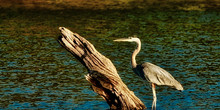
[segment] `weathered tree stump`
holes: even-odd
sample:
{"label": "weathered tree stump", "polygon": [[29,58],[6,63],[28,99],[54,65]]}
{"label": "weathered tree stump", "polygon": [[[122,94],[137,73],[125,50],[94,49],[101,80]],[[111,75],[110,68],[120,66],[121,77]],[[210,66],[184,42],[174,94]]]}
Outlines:
{"label": "weathered tree stump", "polygon": [[63,27],[59,28],[62,34],[62,36],[60,36],[58,40],[61,45],[65,48],[72,54],[87,68],[89,73],[85,76],[86,78],[92,85],[93,90],[97,93],[105,100],[106,100],[110,107],[110,109],[128,110],[131,109],[144,109],[146,108],[142,101],[138,98],[137,98],[133,92],[128,89],[128,88],[123,82],[118,74],[116,69],[112,62],[107,58],[98,52],[90,42],[76,33],[74,33],[67,29]]}

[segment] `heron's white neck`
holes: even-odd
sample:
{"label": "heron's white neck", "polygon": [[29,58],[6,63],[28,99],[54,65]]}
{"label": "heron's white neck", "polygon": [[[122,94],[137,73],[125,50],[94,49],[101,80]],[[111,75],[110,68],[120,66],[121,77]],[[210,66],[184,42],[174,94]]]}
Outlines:
{"label": "heron's white neck", "polygon": [[132,68],[136,68],[137,65],[136,60],[137,59],[135,59],[137,54],[140,52],[141,46],[141,42],[138,38],[135,42],[137,43],[137,47],[134,51],[131,58],[131,62]]}

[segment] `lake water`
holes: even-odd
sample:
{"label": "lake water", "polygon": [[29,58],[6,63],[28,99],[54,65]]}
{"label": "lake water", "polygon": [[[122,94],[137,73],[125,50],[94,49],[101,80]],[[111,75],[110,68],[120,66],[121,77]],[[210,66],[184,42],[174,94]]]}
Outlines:
{"label": "lake water", "polygon": [[130,64],[130,56],[136,46],[132,43],[123,43],[113,42],[114,39],[136,35],[142,40],[142,49],[137,58],[137,62],[141,63],[146,62],[151,62],[169,71],[183,86],[185,90],[182,93],[169,87],[161,86],[157,86],[157,110],[172,110],[220,109],[220,53],[220,12],[217,10],[199,11],[149,10],[142,9],[130,10],[108,10],[104,11],[78,10],[39,10],[33,9],[29,10],[25,9],[0,9],[0,109],[70,109],[79,110],[83,109],[100,110],[110,108],[102,98],[92,91],[90,84],[84,77],[87,73],[86,68],[79,62],[56,41],[60,33],[58,29],[61,25],[79,34],[87,39],[95,46],[98,51],[110,59],[116,67],[123,81],[143,102],[150,110],[152,102],[152,91],[149,84],[144,82],[132,72]]}

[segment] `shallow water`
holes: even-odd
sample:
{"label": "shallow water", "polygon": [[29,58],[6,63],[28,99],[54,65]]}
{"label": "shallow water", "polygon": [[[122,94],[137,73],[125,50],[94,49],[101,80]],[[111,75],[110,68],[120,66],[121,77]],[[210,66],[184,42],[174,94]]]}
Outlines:
{"label": "shallow water", "polygon": [[150,62],[162,67],[171,73],[184,87],[184,91],[180,92],[168,87],[163,86],[157,87],[157,109],[162,110],[179,109],[183,110],[198,109],[220,109],[219,99],[220,87],[219,77],[220,73],[220,61],[219,57],[220,49],[220,39],[219,28],[220,30],[219,11],[208,10],[203,12],[197,11],[183,11],[143,10],[122,10],[100,11],[78,10],[61,10],[57,11],[43,10],[7,9],[0,9],[0,80],[0,109],[74,109],[78,110],[85,109],[104,109],[108,108],[107,103],[100,97],[92,91],[89,84],[84,77],[87,73],[86,69],[69,53],[59,45],[56,38],[60,35],[58,27],[64,26],[86,38],[95,46],[98,51],[112,60],[125,84],[143,101],[148,108],[151,108],[152,98],[152,94],[151,89],[148,83],[144,84],[142,80],[132,72],[130,64],[130,56],[136,45],[132,43],[121,43],[113,42],[114,39],[136,35],[142,40],[142,49],[137,58],[137,62]]}

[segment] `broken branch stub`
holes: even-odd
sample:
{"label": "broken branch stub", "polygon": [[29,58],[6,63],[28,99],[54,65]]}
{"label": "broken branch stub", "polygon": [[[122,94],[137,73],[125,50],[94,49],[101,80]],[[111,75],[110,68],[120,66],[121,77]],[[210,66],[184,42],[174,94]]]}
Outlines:
{"label": "broken branch stub", "polygon": [[104,99],[106,100],[110,107],[110,109],[119,109],[123,110],[132,109],[144,109],[146,108],[142,101],[134,95],[134,93],[128,89],[128,88],[123,82],[118,74],[116,69],[112,62],[107,58],[98,52],[91,43],[84,38],[77,34],[72,32],[66,28],[62,27],[59,28],[63,36],[60,36],[58,40],[61,45],[65,48],[72,54],[86,67],[89,72],[85,77],[92,85],[93,90],[97,93]]}

